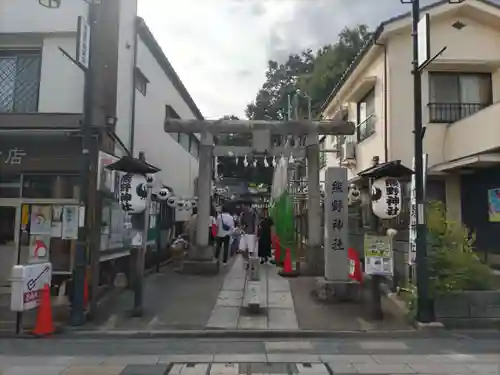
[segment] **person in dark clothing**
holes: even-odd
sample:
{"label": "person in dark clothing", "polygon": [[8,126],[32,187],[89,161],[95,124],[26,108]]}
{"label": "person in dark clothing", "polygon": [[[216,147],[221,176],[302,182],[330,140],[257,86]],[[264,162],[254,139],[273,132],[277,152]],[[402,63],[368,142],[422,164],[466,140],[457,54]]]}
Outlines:
{"label": "person in dark clothing", "polygon": [[271,230],[274,223],[272,219],[268,215],[267,209],[263,209],[263,218],[260,223],[259,226],[258,254],[261,260],[261,264],[267,263],[272,256],[271,249]]}

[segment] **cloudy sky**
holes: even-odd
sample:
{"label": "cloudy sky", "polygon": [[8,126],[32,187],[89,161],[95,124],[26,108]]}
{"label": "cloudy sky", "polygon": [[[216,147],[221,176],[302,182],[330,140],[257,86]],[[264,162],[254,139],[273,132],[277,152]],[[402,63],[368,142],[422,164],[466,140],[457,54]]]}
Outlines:
{"label": "cloudy sky", "polygon": [[[263,81],[268,59],[282,59],[290,53],[309,48],[315,49],[327,43],[333,43],[342,28],[364,22],[374,27],[382,20],[410,10],[410,5],[402,5],[399,0],[139,0],[139,13],[146,21],[178,74],[206,118],[216,118],[229,114],[243,116],[245,107],[255,96]],[[423,4],[433,2],[422,0]]]}

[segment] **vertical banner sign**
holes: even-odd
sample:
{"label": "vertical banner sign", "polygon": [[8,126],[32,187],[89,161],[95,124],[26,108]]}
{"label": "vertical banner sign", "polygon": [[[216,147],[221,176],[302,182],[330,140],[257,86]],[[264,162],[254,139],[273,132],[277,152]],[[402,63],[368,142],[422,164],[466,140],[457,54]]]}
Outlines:
{"label": "vertical banner sign", "polygon": [[326,169],[325,201],[324,207],[325,213],[325,237],[324,241],[325,263],[325,279],[332,281],[341,281],[348,280],[349,267],[348,252],[348,192],[347,169],[336,167]]}
{"label": "vertical banner sign", "polygon": [[[412,266],[416,265],[416,224],[417,226],[416,217],[417,208],[416,201],[416,192],[415,175],[413,174],[411,178],[410,195],[410,209],[409,232],[409,253],[408,264]],[[423,175],[424,197],[425,198],[426,185],[427,177],[428,155],[424,153],[423,158]],[[412,165],[412,170],[415,171],[415,158],[413,158]]]}
{"label": "vertical banner sign", "polygon": [[76,60],[80,63],[83,68],[87,69],[89,68],[90,46],[90,26],[86,20],[81,16],[78,17],[77,34],[77,43]]}

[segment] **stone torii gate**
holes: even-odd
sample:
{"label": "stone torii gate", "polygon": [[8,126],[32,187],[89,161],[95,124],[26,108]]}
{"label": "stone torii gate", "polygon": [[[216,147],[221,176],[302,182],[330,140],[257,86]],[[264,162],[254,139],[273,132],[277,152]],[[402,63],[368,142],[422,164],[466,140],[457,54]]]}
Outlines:
{"label": "stone torii gate", "polygon": [[[166,118],[164,128],[166,133],[201,133],[201,142],[199,155],[198,198],[198,213],[196,227],[196,242],[188,251],[188,258],[183,264],[183,271],[189,273],[217,273],[217,263],[213,258],[213,251],[208,246],[209,229],[210,203],[212,183],[213,161],[214,156],[240,156],[251,155],[255,157],[292,156],[296,158],[307,157],[308,181],[308,240],[306,258],[309,273],[318,276],[324,276],[324,259],[322,247],[321,213],[319,170],[319,135],[354,135],[355,128],[354,123],[340,120],[313,121],[301,120],[292,121],[234,120],[185,120]],[[223,133],[243,133],[252,134],[252,147],[230,146],[214,146],[214,136]],[[291,135],[295,137],[307,135],[307,146],[291,147],[273,146],[272,141],[272,135],[279,135],[285,137]]]}

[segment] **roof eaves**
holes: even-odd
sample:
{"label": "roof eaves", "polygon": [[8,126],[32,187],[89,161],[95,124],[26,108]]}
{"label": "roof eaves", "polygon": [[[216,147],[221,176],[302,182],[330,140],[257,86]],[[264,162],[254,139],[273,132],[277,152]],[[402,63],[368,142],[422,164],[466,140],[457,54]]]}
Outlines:
{"label": "roof eaves", "polygon": [[137,23],[137,30],[139,35],[157,61],[174,86],[195,116],[199,120],[203,120],[204,118],[202,114],[179,77],[163,52],[160,46],[145,22],[141,17],[137,17],[136,21]]}

